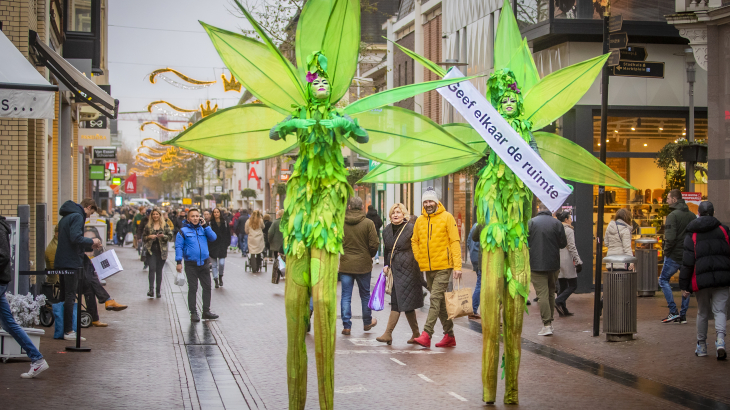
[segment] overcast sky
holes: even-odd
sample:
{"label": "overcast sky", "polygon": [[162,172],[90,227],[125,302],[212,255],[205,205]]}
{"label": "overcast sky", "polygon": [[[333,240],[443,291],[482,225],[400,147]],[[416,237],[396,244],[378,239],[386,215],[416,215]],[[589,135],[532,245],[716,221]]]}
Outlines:
{"label": "overcast sky", "polygon": [[[228,0],[109,0],[109,40],[108,44],[109,76],[113,97],[120,100],[120,112],[145,111],[148,104],[156,100],[166,100],[182,108],[193,109],[210,98],[212,107],[217,103],[221,109],[234,105],[242,94],[232,91],[224,92],[220,75],[224,72],[229,74],[204,30],[198,21],[233,31],[251,28],[246,21],[231,14],[232,3]],[[149,72],[166,67],[173,68],[194,79],[219,82],[203,90],[184,90],[171,85],[158,77],[156,84],[151,84],[148,79]],[[158,138],[158,134],[151,130],[157,127],[147,127],[141,132],[137,121],[122,120],[119,125],[125,145],[134,149],[143,138],[151,137]],[[182,123],[170,123],[169,128],[181,128]]]}

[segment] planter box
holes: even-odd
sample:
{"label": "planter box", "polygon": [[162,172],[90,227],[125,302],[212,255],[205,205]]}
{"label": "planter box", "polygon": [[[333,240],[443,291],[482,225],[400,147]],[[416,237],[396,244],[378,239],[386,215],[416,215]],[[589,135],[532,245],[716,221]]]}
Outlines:
{"label": "planter box", "polygon": [[708,152],[708,147],[704,145],[695,144],[691,144],[681,148],[681,155],[684,162],[696,162],[703,163],[707,162]]}
{"label": "planter box", "polygon": [[[11,358],[27,358],[26,353],[10,334],[1,329],[0,330],[0,358],[4,362]],[[41,339],[40,337],[46,333],[43,329],[29,328],[22,328],[27,334],[33,344],[39,349]]]}

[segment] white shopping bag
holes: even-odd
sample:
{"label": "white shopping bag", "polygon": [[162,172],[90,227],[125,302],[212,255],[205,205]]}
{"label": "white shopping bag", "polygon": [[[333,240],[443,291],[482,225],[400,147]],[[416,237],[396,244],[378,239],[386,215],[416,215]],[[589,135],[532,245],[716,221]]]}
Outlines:
{"label": "white shopping bag", "polygon": [[103,280],[123,270],[123,268],[116,254],[114,248],[110,250],[106,251],[91,260],[95,270],[100,280]]}
{"label": "white shopping bag", "polygon": [[174,284],[178,286],[185,286],[186,282],[185,274],[181,272],[178,272],[176,278],[174,281]]}
{"label": "white shopping bag", "polygon": [[280,257],[282,256],[278,256],[277,259],[278,259],[279,269],[282,273],[282,274],[284,273],[286,269],[286,265],[285,261]]}

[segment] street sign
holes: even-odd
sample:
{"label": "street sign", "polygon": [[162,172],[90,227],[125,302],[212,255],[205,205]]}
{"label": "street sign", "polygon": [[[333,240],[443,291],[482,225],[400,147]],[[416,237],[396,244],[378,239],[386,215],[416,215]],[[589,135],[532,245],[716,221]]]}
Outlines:
{"label": "street sign", "polygon": [[117,149],[116,147],[94,147],[93,150],[93,159],[116,159]]}
{"label": "street sign", "polygon": [[645,61],[648,55],[646,48],[642,46],[629,46],[625,49],[620,50],[620,60],[639,61]]}
{"label": "street sign", "polygon": [[89,167],[89,179],[92,180],[104,180],[104,176],[105,170],[103,165],[97,165],[91,164]]}
{"label": "street sign", "polygon": [[664,78],[664,62],[627,61],[621,60],[618,66],[611,67],[609,74],[613,76],[652,78]]}
{"label": "street sign", "polygon": [[609,32],[616,32],[621,30],[623,20],[622,15],[618,14],[620,15],[614,15],[609,17]]}
{"label": "street sign", "polygon": [[111,172],[113,174],[118,173],[118,163],[116,162],[106,162],[105,164],[105,168]]}
{"label": "street sign", "polygon": [[618,33],[614,33],[609,35],[609,49],[622,49],[627,47],[628,43],[628,37],[626,32],[620,32]]}
{"label": "street sign", "polygon": [[610,67],[618,65],[620,60],[620,51],[622,50],[611,50],[611,54],[608,60],[608,66]]}

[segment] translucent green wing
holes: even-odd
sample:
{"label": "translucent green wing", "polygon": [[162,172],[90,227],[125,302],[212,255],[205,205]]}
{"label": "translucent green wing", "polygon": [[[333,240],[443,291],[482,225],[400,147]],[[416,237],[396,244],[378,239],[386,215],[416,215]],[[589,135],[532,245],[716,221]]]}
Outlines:
{"label": "translucent green wing", "polygon": [[202,25],[208,33],[222,60],[244,87],[262,102],[283,114],[288,114],[293,104],[304,105],[306,101],[300,92],[297,84],[291,79],[290,74],[294,69],[290,63],[282,63],[276,55],[265,44],[242,35],[211,26],[201,22]]}
{"label": "translucent green wing", "polygon": [[466,144],[476,151],[486,155],[489,147],[486,141],[482,137],[471,125],[464,123],[453,123],[442,125],[445,130],[462,142]]}
{"label": "translucent green wing", "polygon": [[525,39],[524,38],[520,46],[513,54],[507,66],[511,69],[516,76],[517,82],[519,85],[522,93],[525,94],[536,84],[540,81],[540,77],[533,59],[531,51]]}
{"label": "translucent green wing", "polygon": [[360,144],[350,139],[345,140],[345,144],[356,152],[366,157],[384,164],[397,165],[415,165],[440,164],[462,158],[480,158],[483,154],[456,138],[442,127],[426,117],[403,108],[389,106],[354,115],[360,126],[367,130],[370,140],[366,143]]}
{"label": "translucent green wing", "polygon": [[434,62],[418,54],[413,51],[408,49],[393,41],[383,37],[384,38],[392,43],[407,55],[415,60],[434,73],[440,77],[444,77],[446,75],[447,71]]}
{"label": "translucent green wing", "polygon": [[476,162],[480,158],[461,158],[445,163],[433,164],[421,166],[397,166],[386,164],[381,164],[376,167],[358,182],[369,183],[375,183],[379,182],[386,183],[405,183],[429,180],[445,176],[456,172]]}
{"label": "translucent green wing", "polygon": [[381,107],[412,97],[416,95],[450,85],[456,83],[470,80],[484,75],[477,76],[463,77],[443,80],[439,80],[403,86],[388,90],[379,92],[358,100],[349,105],[343,109],[344,114],[353,115],[375,109]]}
{"label": "translucent green wing", "polygon": [[282,115],[273,109],[260,104],[246,104],[220,110],[193,125],[165,144],[177,146],[214,158],[227,161],[244,162],[250,162],[278,156],[291,150],[297,145],[297,137],[292,134],[285,140],[270,140],[269,135],[270,129],[283,119]]}
{"label": "translucent green wing", "polygon": [[605,54],[583,62],[575,64],[552,73],[545,77],[528,92],[524,98],[525,118],[532,122],[532,130],[539,130],[559,118],[579,101],[588,90],[600,72],[610,54]]}
{"label": "translucent green wing", "polygon": [[555,134],[544,132],[534,132],[534,137],[537,143],[541,157],[561,178],[577,182],[595,185],[609,186],[621,188],[636,189],[614,171],[600,161],[591,153],[573,142]]}
{"label": "translucent green wing", "polygon": [[296,56],[301,78],[304,78],[307,65],[307,56],[316,51],[322,51],[327,58],[329,79],[332,91],[331,102],[334,103],[342,98],[348,90],[356,71],[358,59],[361,35],[360,24],[360,0],[313,0],[306,2],[297,25],[296,42]]}
{"label": "translucent green wing", "polygon": [[515,51],[520,48],[522,41],[522,37],[515,17],[509,2],[505,1],[501,10],[494,46],[494,67],[495,71],[507,67]]}

